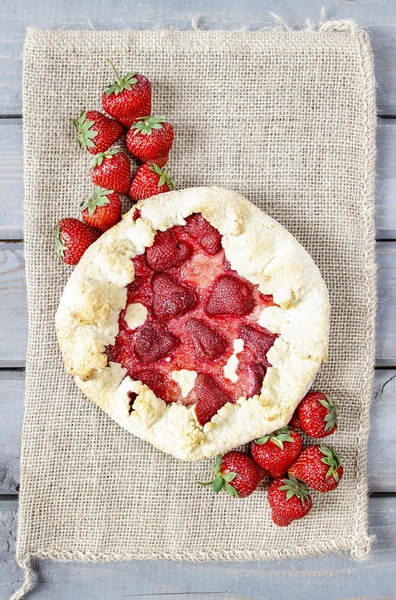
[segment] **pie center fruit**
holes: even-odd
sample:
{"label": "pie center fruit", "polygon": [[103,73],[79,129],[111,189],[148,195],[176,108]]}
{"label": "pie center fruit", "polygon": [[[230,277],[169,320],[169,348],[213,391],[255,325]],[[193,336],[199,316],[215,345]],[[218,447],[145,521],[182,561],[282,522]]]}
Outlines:
{"label": "pie center fruit", "polygon": [[265,308],[274,304],[272,296],[260,294],[258,288],[232,270],[221,245],[221,234],[198,213],[186,218],[186,226],[175,226],[164,232],[157,232],[153,246],[134,259],[135,279],[127,288],[127,304],[119,318],[119,332],[114,345],[106,348],[108,359],[123,365],[130,377],[149,386],[155,394],[166,402],[182,401],[186,405],[196,404],[197,420],[202,426],[211,419],[224,404],[235,401],[242,396],[249,397],[260,393],[267,369],[270,365],[266,356],[277,336],[258,325],[260,314]]}

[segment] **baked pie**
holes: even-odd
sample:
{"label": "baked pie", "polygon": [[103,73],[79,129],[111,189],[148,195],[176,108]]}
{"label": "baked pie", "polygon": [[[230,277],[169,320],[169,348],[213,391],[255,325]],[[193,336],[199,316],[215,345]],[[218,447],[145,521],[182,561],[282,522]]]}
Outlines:
{"label": "baked pie", "polygon": [[314,261],[289,232],[254,205],[233,191],[213,187],[184,189],[154,196],[138,203],[113,227],[88,248],[66,285],[56,316],[57,333],[66,369],[83,393],[128,431],[180,459],[199,460],[226,451],[276,430],[288,423],[296,407],[311,385],[321,364],[327,357],[330,307],[327,288]]}

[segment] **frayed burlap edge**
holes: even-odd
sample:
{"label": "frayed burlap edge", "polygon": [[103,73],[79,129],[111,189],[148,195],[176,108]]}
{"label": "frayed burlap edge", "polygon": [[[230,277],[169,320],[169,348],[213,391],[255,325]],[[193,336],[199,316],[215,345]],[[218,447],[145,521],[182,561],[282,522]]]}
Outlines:
{"label": "frayed burlap edge", "polygon": [[[50,551],[20,554],[18,546],[17,555],[18,564],[25,570],[24,584],[13,595],[10,600],[20,600],[32,589],[34,582],[34,559],[49,559],[58,561],[99,562],[138,560],[167,560],[197,562],[242,560],[247,561],[302,557],[317,554],[349,552],[351,557],[360,560],[366,560],[375,537],[368,535],[368,496],[366,472],[366,454],[368,441],[370,401],[362,405],[357,445],[356,474],[357,472],[355,533],[354,537],[300,546],[280,551],[270,550],[263,551],[246,549],[210,552],[169,554],[164,552],[143,554],[139,553],[84,553],[76,549],[59,551],[55,549]],[[361,97],[364,106],[365,168],[365,177],[362,187],[362,213],[364,221],[365,261],[366,268],[364,285],[367,297],[366,370],[362,383],[363,397],[371,398],[375,359],[375,327],[376,305],[375,285],[376,281],[374,207],[373,201],[375,181],[374,177],[375,151],[375,87],[372,55],[367,32],[360,30],[353,21],[330,21],[323,24],[318,30],[324,32],[349,32],[356,41],[359,49],[361,72],[364,83],[365,94]]]}

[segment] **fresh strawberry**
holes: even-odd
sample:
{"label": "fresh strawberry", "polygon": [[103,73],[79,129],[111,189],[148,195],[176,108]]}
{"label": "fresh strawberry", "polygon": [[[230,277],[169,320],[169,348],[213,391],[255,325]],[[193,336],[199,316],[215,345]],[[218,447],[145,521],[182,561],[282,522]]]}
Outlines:
{"label": "fresh strawberry", "polygon": [[97,154],[93,162],[91,169],[91,179],[94,184],[102,188],[111,189],[116,192],[122,194],[128,194],[131,179],[130,170],[130,163],[126,154],[118,149],[111,149],[106,152]]}
{"label": "fresh strawberry", "polygon": [[259,476],[259,482],[263,481],[265,478],[267,474],[267,473],[260,465],[256,464],[256,466]]}
{"label": "fresh strawberry", "polygon": [[145,115],[150,115],[151,111],[151,85],[148,79],[141,74],[129,72],[125,77],[121,78],[118,74],[112,62],[108,61],[114,72],[116,80],[102,95],[102,105],[104,110],[117,121],[129,128],[139,118]]}
{"label": "fresh strawberry", "polygon": [[150,268],[156,271],[163,271],[183,262],[191,255],[191,249],[186,242],[177,240],[170,230],[168,230],[163,232],[159,231],[156,233],[154,244],[146,250],[146,261]]}
{"label": "fresh strawberry", "polygon": [[256,489],[261,479],[262,474],[257,468],[253,461],[245,454],[239,451],[234,450],[225,454],[224,456],[218,455],[215,462],[214,471],[216,476],[213,481],[198,484],[205,486],[211,485],[216,494],[223,490],[235,497],[243,498],[252,494]]}
{"label": "fresh strawberry", "polygon": [[343,473],[342,462],[337,452],[325,446],[308,446],[300,455],[294,464],[289,467],[288,471],[289,475],[303,481],[313,489],[322,492],[327,492],[336,488],[341,480]]}
{"label": "fresh strawberry", "polygon": [[154,393],[158,397],[164,400],[165,398],[165,380],[163,376],[157,372],[152,369],[149,369],[138,372],[134,377],[135,380],[140,380],[144,384],[148,386]]}
{"label": "fresh strawberry", "polygon": [[144,325],[137,331],[134,337],[134,346],[135,352],[140,361],[147,364],[157,361],[169,355],[172,350],[178,346],[179,342],[178,338],[171,333],[163,323],[153,322]]}
{"label": "fresh strawberry", "polygon": [[336,429],[338,416],[336,406],[329,396],[321,392],[309,392],[302,400],[297,409],[297,414],[300,421],[300,428],[306,433],[312,437],[317,438],[322,438],[332,434]]}
{"label": "fresh strawberry", "polygon": [[272,519],[277,526],[288,526],[292,521],[300,519],[307,515],[310,511],[312,507],[312,500],[305,485],[290,476],[289,478],[278,478],[273,480],[269,486],[268,495],[268,501],[272,511]]}
{"label": "fresh strawberry", "polygon": [[168,155],[174,140],[174,133],[172,125],[166,122],[164,117],[140,117],[132,126],[129,130],[126,137],[126,143],[129,150],[140,162],[150,164],[154,163],[160,167],[164,166],[168,159]]}
{"label": "fresh strawberry", "polygon": [[196,296],[192,288],[186,286],[179,283],[173,278],[166,274],[159,273],[154,276],[152,281],[153,299],[153,305],[154,311],[158,319],[167,320],[184,313],[193,308],[196,303]]}
{"label": "fresh strawberry", "polygon": [[186,223],[183,230],[196,240],[199,245],[207,252],[212,255],[216,254],[221,248],[221,237],[220,232],[216,229],[199,213],[194,213],[186,219]]}
{"label": "fresh strawberry", "polygon": [[56,251],[59,257],[61,257],[64,263],[72,265],[77,265],[82,256],[88,247],[100,237],[101,232],[74,218],[64,218],[59,221],[55,233],[55,237]]}
{"label": "fresh strawberry", "polygon": [[244,342],[253,352],[259,364],[261,364],[265,367],[271,366],[266,357],[267,353],[273,345],[278,336],[274,334],[262,327],[257,328],[249,325],[243,325],[241,329],[240,335]]}
{"label": "fresh strawberry", "polygon": [[209,422],[216,413],[228,402],[232,402],[232,398],[221,388],[217,384],[211,375],[205,374],[199,374],[196,380],[195,387],[197,398],[197,403],[195,407],[195,410],[198,423],[202,426]]}
{"label": "fresh strawberry", "polygon": [[297,408],[295,412],[294,412],[292,417],[289,423],[290,426],[297,429],[301,429],[301,423],[299,418]]}
{"label": "fresh strawberry", "polygon": [[185,325],[186,329],[190,336],[193,342],[195,351],[198,356],[204,360],[211,361],[224,354],[227,347],[227,341],[203,320],[195,318],[190,318]]}
{"label": "fresh strawberry", "polygon": [[248,386],[246,391],[247,397],[251,397],[255,395],[259,395],[261,391],[263,382],[266,372],[266,367],[262,364],[250,364],[247,369],[248,373]]}
{"label": "fresh strawberry", "polygon": [[103,232],[109,229],[121,220],[122,207],[120,199],[117,193],[113,192],[113,190],[103,190],[99,187],[95,187],[92,197],[91,197],[81,205],[82,217],[87,224],[102,232]]}
{"label": "fresh strawberry", "polygon": [[144,164],[138,169],[129,189],[129,195],[132,200],[137,201],[145,199],[155,195],[167,192],[174,189],[174,182],[167,172],[155,164],[150,165]]}
{"label": "fresh strawberry", "polygon": [[211,293],[207,303],[206,310],[210,315],[217,316],[223,315],[236,316],[242,316],[251,312],[255,306],[251,289],[239,279],[231,275],[221,275],[215,282]]}
{"label": "fresh strawberry", "polygon": [[271,477],[278,478],[285,475],[289,466],[294,462],[301,452],[302,448],[302,439],[298,432],[287,426],[256,440],[251,443],[250,450],[252,456],[256,463],[265,469]]}
{"label": "fresh strawberry", "polygon": [[117,141],[125,129],[119,123],[97,111],[82,111],[78,120],[73,119],[72,122],[76,129],[78,134],[78,140],[80,147],[94,155],[105,151],[109,149],[111,145]]}

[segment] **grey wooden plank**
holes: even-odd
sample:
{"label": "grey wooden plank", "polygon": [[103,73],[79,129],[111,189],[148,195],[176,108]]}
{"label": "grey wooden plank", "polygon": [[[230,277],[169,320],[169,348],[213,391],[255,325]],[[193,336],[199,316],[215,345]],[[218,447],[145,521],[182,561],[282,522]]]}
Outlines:
{"label": "grey wooden plank", "polygon": [[[14,239],[23,239],[23,158],[22,135],[22,119],[0,119],[0,240]],[[378,152],[377,165],[376,210],[376,219],[377,239],[396,239],[396,205],[395,201],[396,189],[396,119],[379,119],[377,139]]]}
{"label": "grey wooden plank", "polygon": [[[19,367],[24,365],[26,351],[27,329],[27,319],[26,296],[24,277],[22,242],[2,242],[0,246],[0,322],[2,326],[2,334],[0,338],[0,367]],[[396,330],[394,326],[396,319],[396,243],[390,242],[377,242],[378,284],[378,301],[376,366],[396,367]]]}
{"label": "grey wooden plank", "polygon": [[367,462],[368,483],[370,492],[396,492],[396,466],[395,462],[396,450],[396,439],[394,432],[396,417],[396,369],[382,369],[375,372],[373,388],[373,397],[370,415],[370,429]]}
{"label": "grey wooden plank", "polygon": [[396,7],[393,0],[366,0],[362,2],[346,2],[342,0],[324,0],[320,2],[297,3],[293,0],[268,0],[264,4],[258,0],[229,0],[226,4],[221,0],[196,0],[192,2],[184,0],[151,0],[128,2],[120,0],[100,4],[100,11],[96,0],[80,0],[77,8],[75,0],[54,1],[50,0],[2,0],[3,17],[0,21],[0,79],[3,83],[0,93],[0,114],[21,114],[21,99],[22,47],[27,26],[32,25],[41,28],[149,29],[161,27],[191,28],[191,18],[200,18],[201,26],[207,29],[271,28],[277,26],[269,13],[274,12],[292,26],[303,27],[307,18],[314,22],[318,21],[322,4],[326,8],[328,17],[332,19],[354,19],[360,26],[370,29],[376,59],[376,73],[378,85],[378,107],[381,114],[396,114],[396,64],[394,57],[396,46]]}
{"label": "grey wooden plank", "polygon": [[376,364],[379,366],[396,366],[396,330],[395,326],[396,320],[396,243],[390,242],[377,242],[376,249],[376,256],[378,268],[377,278],[378,300],[377,319],[376,342]]}
{"label": "grey wooden plank", "polygon": [[0,371],[0,412],[1,416],[0,423],[0,501],[2,493],[16,493],[19,488],[19,469],[21,437],[24,404],[23,406],[25,376],[24,372],[16,371]]}
{"label": "grey wooden plank", "polygon": [[[370,492],[396,492],[396,465],[394,459],[396,455],[396,439],[394,434],[396,421],[396,370],[386,370],[376,371],[374,384],[370,436],[368,452],[368,476]],[[20,443],[23,415],[24,381],[24,372],[0,371],[0,413],[2,417],[0,421],[0,500],[2,494],[16,493],[19,488],[19,473]]]}
{"label": "grey wooden plank", "polygon": [[377,155],[375,207],[376,235],[378,239],[396,239],[396,204],[395,200],[396,194],[396,119],[379,119],[377,133]]}
{"label": "grey wooden plank", "polygon": [[9,242],[0,242],[0,325],[1,329],[0,344],[0,367],[17,367],[24,366],[26,352],[27,324],[27,307],[24,266],[23,247],[21,243]]}
{"label": "grey wooden plank", "polygon": [[0,192],[0,239],[4,240],[13,239],[23,239],[23,199],[24,195],[23,180],[23,164],[22,119],[0,119],[0,179],[1,183]]}
{"label": "grey wooden plank", "polygon": [[[390,498],[371,498],[369,502],[370,533],[377,536],[368,561],[354,561],[344,556],[330,555],[300,559],[275,561],[215,563],[180,563],[165,561],[122,562],[98,564],[58,563],[40,560],[36,574],[37,584],[28,599],[37,600],[51,599],[56,596],[57,600],[120,600],[126,598],[152,600],[162,598],[169,598],[181,600],[262,600],[292,597],[296,600],[338,600],[395,598],[396,576],[396,497]],[[16,521],[15,513],[10,510],[0,513],[0,570],[3,574],[0,590],[0,600],[6,600],[22,581],[22,572],[14,563]]]}

